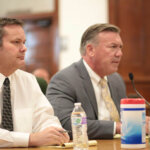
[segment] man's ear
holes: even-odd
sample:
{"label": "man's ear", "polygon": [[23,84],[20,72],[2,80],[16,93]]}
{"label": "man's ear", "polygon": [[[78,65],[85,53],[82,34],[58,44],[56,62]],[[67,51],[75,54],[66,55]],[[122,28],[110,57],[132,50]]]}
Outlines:
{"label": "man's ear", "polygon": [[89,57],[93,57],[95,54],[95,50],[92,44],[87,44],[86,48],[86,52]]}

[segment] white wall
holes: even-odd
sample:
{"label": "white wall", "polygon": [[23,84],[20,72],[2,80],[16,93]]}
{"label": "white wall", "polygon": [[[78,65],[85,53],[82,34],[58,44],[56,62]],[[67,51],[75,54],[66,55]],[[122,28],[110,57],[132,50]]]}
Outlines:
{"label": "white wall", "polygon": [[54,1],[56,0],[0,0],[0,16],[2,17],[9,13],[10,14],[22,13],[26,12],[37,13],[45,12],[54,11]]}
{"label": "white wall", "polygon": [[81,58],[80,55],[79,49],[80,45],[80,40],[83,33],[86,29],[88,27],[93,24],[98,23],[107,23],[108,21],[108,1],[106,0],[59,0],[59,32],[61,39],[62,46],[61,47],[59,64],[59,68],[60,70],[65,67],[76,61],[77,61]]}

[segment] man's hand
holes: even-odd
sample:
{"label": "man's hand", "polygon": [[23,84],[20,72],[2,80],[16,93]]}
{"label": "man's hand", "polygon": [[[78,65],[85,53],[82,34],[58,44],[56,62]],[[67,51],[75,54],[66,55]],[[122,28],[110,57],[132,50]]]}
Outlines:
{"label": "man's hand", "polygon": [[148,127],[150,122],[150,117],[148,116],[146,116],[146,133],[147,135],[149,131]]}
{"label": "man's hand", "polygon": [[120,122],[116,122],[116,134],[120,134],[121,132],[121,123]]}
{"label": "man's hand", "polygon": [[55,127],[49,127],[44,130],[40,132],[35,133],[31,133],[29,139],[29,146],[37,146],[52,145],[62,145],[64,143],[69,142],[69,135],[67,133],[63,132],[60,131],[64,131],[64,129]]}

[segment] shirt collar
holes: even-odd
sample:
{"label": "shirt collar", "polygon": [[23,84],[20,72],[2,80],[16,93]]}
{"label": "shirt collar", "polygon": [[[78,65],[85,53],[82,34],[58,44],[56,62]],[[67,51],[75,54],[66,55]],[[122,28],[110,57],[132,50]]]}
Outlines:
{"label": "shirt collar", "polygon": [[[84,61],[84,60],[83,58],[83,62],[89,74],[90,78],[96,82],[98,85],[101,79],[101,77],[93,71],[89,65]],[[107,76],[104,76],[104,78],[107,82]]]}
{"label": "shirt collar", "polygon": [[[6,76],[4,76],[4,75],[0,73],[0,88],[2,88],[4,80],[5,80]],[[10,78],[9,79],[11,83],[11,79],[12,74],[6,78]]]}
{"label": "shirt collar", "polygon": [[2,74],[0,72],[0,88],[2,88],[3,84],[4,81],[6,77]]}

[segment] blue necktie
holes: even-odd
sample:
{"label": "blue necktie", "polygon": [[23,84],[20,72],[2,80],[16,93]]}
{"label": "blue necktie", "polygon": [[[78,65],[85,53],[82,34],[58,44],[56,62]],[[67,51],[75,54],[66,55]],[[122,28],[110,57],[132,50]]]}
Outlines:
{"label": "blue necktie", "polygon": [[10,131],[13,131],[13,121],[12,117],[11,102],[11,97],[10,86],[10,82],[8,78],[6,78],[3,84],[3,101],[2,116],[2,128]]}

